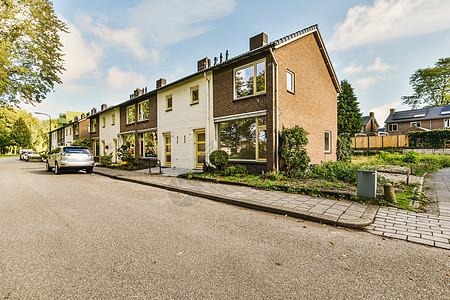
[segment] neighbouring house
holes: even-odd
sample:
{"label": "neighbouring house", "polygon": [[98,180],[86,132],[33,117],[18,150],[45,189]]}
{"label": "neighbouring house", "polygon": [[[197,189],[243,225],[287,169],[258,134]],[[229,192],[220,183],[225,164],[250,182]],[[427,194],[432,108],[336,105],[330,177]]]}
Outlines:
{"label": "neighbouring house", "polygon": [[91,151],[93,152],[95,161],[99,161],[99,156],[101,155],[100,150],[100,144],[99,123],[99,115],[97,112],[96,108],[92,108],[88,117],[87,118],[89,121],[89,138],[91,142]]}
{"label": "neighbouring house", "polygon": [[64,131],[64,145],[66,146],[70,146],[73,142],[73,128],[74,124],[71,120],[69,123],[64,126],[63,125]]}
{"label": "neighbouring house", "polygon": [[100,113],[98,111],[99,127],[100,149],[100,155],[112,154],[112,162],[118,162],[117,151],[119,147],[119,142],[118,138],[120,133],[120,106],[115,106],[107,107],[107,104],[102,104]]}
{"label": "neighbouring house", "polygon": [[387,131],[391,135],[395,135],[406,134],[411,131],[424,131],[440,129],[446,129],[450,128],[450,105],[445,106],[433,107],[400,111],[395,112],[395,109],[390,109],[390,113],[385,122]]}
{"label": "neighbouring house", "polygon": [[379,129],[379,125],[376,119],[375,120],[374,112],[369,112],[369,116],[363,116],[362,118],[363,126],[361,132],[361,133],[366,135],[369,136],[373,136],[378,135]]}

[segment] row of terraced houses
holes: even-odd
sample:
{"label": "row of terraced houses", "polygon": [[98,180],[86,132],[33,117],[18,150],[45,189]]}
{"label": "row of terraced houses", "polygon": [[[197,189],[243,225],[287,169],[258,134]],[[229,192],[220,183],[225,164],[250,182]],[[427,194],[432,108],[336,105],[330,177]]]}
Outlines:
{"label": "row of terraced houses", "polygon": [[205,58],[197,62],[197,72],[168,84],[163,77],[157,81],[155,90],[136,89],[129,99],[117,105],[109,107],[102,105],[100,110],[92,109],[88,114],[75,117],[71,123],[52,131],[52,147],[71,144],[75,139],[90,138],[93,152],[96,157],[112,153],[113,161],[118,162],[117,149],[126,144],[136,158],[157,157],[163,166],[192,169],[202,167],[213,150],[220,149],[227,151],[230,156],[230,163],[243,164],[254,172],[275,170],[279,168],[278,145],[278,133],[285,127],[301,126],[309,133],[307,150],[313,164],[336,159],[337,119],[337,97],[340,87],[317,25],[314,25],[269,43],[267,34],[262,33],[250,38],[250,50],[238,56],[211,64],[211,59]]}

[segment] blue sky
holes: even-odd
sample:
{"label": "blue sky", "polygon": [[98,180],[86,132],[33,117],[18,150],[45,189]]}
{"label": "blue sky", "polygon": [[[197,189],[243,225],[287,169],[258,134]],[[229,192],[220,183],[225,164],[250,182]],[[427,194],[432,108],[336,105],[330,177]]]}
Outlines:
{"label": "blue sky", "polygon": [[318,25],[339,80],[347,79],[353,86],[364,115],[373,110],[378,121],[382,125],[391,107],[409,109],[401,103],[401,96],[413,94],[408,79],[416,69],[432,66],[439,58],[450,56],[450,0],[384,0],[346,1],[326,0],[309,1],[303,0],[270,1],[264,0],[124,0],[53,0],[55,11],[69,26],[70,33],[62,36],[67,70],[62,76],[63,84],[57,86],[44,102],[34,107],[27,105],[22,107],[30,112],[43,111],[56,117],[60,111],[89,111],[94,107],[99,108],[102,103],[114,105],[126,100],[135,88],[147,87],[149,91],[155,88],[155,81],[162,77],[170,82],[196,71],[197,61],[206,56],[212,58],[229,49],[230,57],[249,51],[249,38],[264,31],[271,41],[314,24]]}

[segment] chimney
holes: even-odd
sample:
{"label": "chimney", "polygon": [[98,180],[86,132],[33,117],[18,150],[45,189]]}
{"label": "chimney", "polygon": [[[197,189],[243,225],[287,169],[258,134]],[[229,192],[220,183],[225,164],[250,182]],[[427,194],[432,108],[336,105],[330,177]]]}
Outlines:
{"label": "chimney", "polygon": [[369,112],[370,117],[374,117],[374,112]]}
{"label": "chimney", "polygon": [[211,60],[208,58],[206,57],[198,61],[197,65],[198,69],[198,73],[199,72],[203,71],[211,66]]}
{"label": "chimney", "polygon": [[74,122],[77,122],[78,120],[78,116],[74,116]]}
{"label": "chimney", "polygon": [[136,88],[134,92],[134,97],[137,97],[143,94],[143,90],[138,88]]}
{"label": "chimney", "polygon": [[391,108],[390,110],[390,114],[394,114],[395,112],[395,108]]}
{"label": "chimney", "polygon": [[251,38],[250,39],[250,51],[260,47],[264,46],[268,44],[268,35],[263,32]]}
{"label": "chimney", "polygon": [[101,108],[102,111],[106,109],[107,108],[107,104],[103,104],[102,103]]}
{"label": "chimney", "polygon": [[92,115],[96,113],[96,108],[94,108],[96,107],[92,108],[91,112],[91,116]]}
{"label": "chimney", "polygon": [[156,87],[157,89],[162,87],[166,85],[166,79],[162,78],[161,78],[157,80],[156,83]]}
{"label": "chimney", "polygon": [[84,119],[86,117],[85,113],[82,113],[81,115],[81,119]]}

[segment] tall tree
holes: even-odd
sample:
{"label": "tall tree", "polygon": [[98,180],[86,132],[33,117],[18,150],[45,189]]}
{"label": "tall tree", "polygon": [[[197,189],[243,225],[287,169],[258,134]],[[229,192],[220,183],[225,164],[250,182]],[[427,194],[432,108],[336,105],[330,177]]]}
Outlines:
{"label": "tall tree", "polygon": [[24,103],[40,103],[45,97],[47,93],[53,90],[55,83],[62,83],[59,76],[64,69],[61,48],[60,33],[67,32],[67,25],[56,17],[51,0],[0,0],[0,105],[6,105]]}
{"label": "tall tree", "polygon": [[363,124],[362,119],[362,115],[358,106],[357,98],[351,85],[346,79],[341,82],[341,88],[342,92],[338,96],[338,135],[341,135],[343,133],[347,133],[352,136],[361,131]]}
{"label": "tall tree", "polygon": [[31,146],[31,132],[23,118],[20,117],[19,119],[14,122],[10,136],[13,143],[21,148],[27,148]]}
{"label": "tall tree", "polygon": [[434,67],[420,69],[411,75],[410,82],[414,90],[414,94],[410,96],[402,96],[403,103],[409,105],[413,108],[416,108],[421,105],[428,107],[450,105],[450,57],[446,58],[441,58],[436,62]]}

